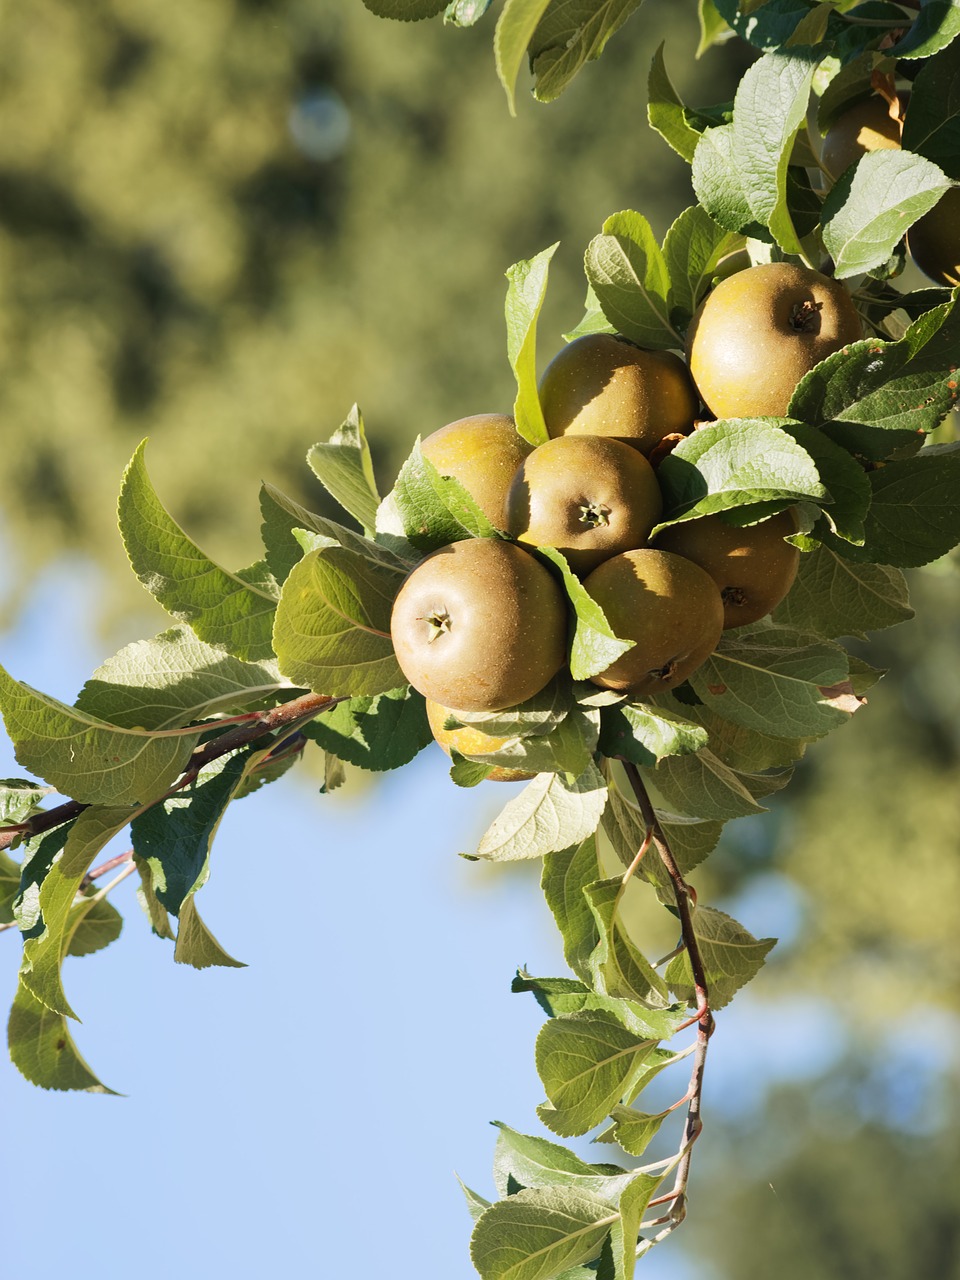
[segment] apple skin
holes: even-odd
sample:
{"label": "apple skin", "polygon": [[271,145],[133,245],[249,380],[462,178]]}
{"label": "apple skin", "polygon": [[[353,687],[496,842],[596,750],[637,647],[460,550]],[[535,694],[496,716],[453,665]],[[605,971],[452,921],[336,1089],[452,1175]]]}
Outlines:
{"label": "apple skin", "polygon": [[506,507],[508,531],[519,540],[537,546],[551,546],[562,552],[575,574],[583,575],[614,554],[646,545],[649,533],[662,513],[662,497],[652,467],[640,452],[619,440],[600,436],[558,436],[535,449],[519,468],[509,491]]}
{"label": "apple skin", "polygon": [[719,419],[759,416],[784,416],[798,381],[825,357],[862,337],[861,322],[845,286],[807,267],[788,263],[758,264],[722,280],[705,299],[694,317],[687,335],[687,352],[692,376],[709,411]]}
{"label": "apple skin", "polygon": [[669,527],[658,534],[656,547],[688,558],[709,573],[717,585],[724,604],[724,630],[754,622],[770,613],[787,594],[795,579],[800,561],[800,551],[783,539],[797,531],[797,521],[792,511],[785,511],[755,525],[739,528],[729,525],[715,514]]}
{"label": "apple skin", "polygon": [[428,699],[466,711],[495,711],[518,705],[538,693],[560,669],[566,660],[567,608],[564,593],[550,572],[531,554],[514,543],[495,538],[479,538],[452,543],[428,556],[407,576],[395,600],[391,618],[391,635],[398,663],[410,684]]}
{"label": "apple skin", "polygon": [[673,353],[641,349],[627,340],[611,334],[591,334],[575,339],[559,352],[545,370],[538,389],[549,436],[568,435],[612,436],[628,442],[645,454],[650,452],[665,435],[690,433],[698,407],[695,391],[683,361]]}
{"label": "apple skin", "polygon": [[950,287],[960,285],[960,188],[953,188],[946,191],[937,204],[911,227],[907,234],[907,246],[916,264],[923,273],[938,284]]}
{"label": "apple skin", "polygon": [[[465,756],[491,753],[502,747],[508,739],[489,735],[477,727],[466,725],[456,729],[448,729],[443,726],[451,710],[427,698],[425,706],[428,721],[435,740],[448,756],[454,751]],[[528,781],[537,775],[527,771],[496,765],[491,768],[486,780],[509,782]]]}
{"label": "apple skin", "polygon": [[421,453],[444,475],[453,477],[461,483],[494,526],[499,529],[505,529],[504,506],[507,492],[517,469],[533,448],[517,431],[513,417],[500,414],[477,414],[449,423],[421,440]]}
{"label": "apple skin", "polygon": [[[828,130],[823,139],[820,156],[821,167],[834,180],[866,153],[883,149],[899,149],[901,144],[902,122],[899,111],[877,94],[844,111]],[[909,94],[901,94],[899,110],[905,109]]]}
{"label": "apple skin", "polygon": [[663,550],[648,548],[625,552],[602,563],[583,583],[587,591],[600,605],[617,637],[634,640],[637,644],[592,680],[593,684],[644,699],[676,687],[698,668],[715,649],[723,630],[723,603],[713,578],[691,560]]}

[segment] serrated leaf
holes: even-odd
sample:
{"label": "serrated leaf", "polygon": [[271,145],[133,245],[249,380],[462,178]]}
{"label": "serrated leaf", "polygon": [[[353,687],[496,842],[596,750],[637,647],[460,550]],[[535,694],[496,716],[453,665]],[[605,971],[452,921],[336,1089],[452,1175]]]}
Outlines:
{"label": "serrated leaf", "polygon": [[902,440],[904,432],[931,431],[957,401],[957,344],[960,339],[960,318],[953,300],[923,313],[896,343],[874,339],[857,342],[823,360],[800,381],[788,407],[789,414],[814,426],[822,426],[827,434],[844,446],[871,458],[882,459]]}
{"label": "serrated leaf", "polygon": [[497,22],[494,39],[494,49],[498,76],[506,93],[511,116],[516,114],[516,82],[531,39],[544,12],[552,0],[507,0]]}
{"label": "serrated leaf", "polygon": [[621,911],[626,885],[621,878],[598,880],[585,888],[584,893],[598,926],[599,942],[589,961],[589,967],[594,986],[608,995],[656,1007],[668,1004],[668,991],[662,979],[636,945],[627,930]]}
{"label": "serrated leaf", "polygon": [[277,598],[276,585],[264,585],[262,573],[233,573],[218,566],[192,542],[165,510],[154,490],[144,466],[144,441],[134,454],[124,476],[119,501],[120,529],[132,566],[138,578],[169,614],[191,626],[201,639],[249,662],[272,658],[271,631]]}
{"label": "serrated leaf", "polygon": [[821,431],[802,423],[792,423],[784,428],[813,460],[821,480],[830,497],[830,502],[824,509],[824,514],[833,531],[848,542],[861,543],[864,536],[864,520],[871,501],[870,483],[862,468],[850,454]]}
{"label": "serrated leaf", "polygon": [[664,254],[671,285],[672,319],[684,328],[709,288],[720,261],[744,246],[746,237],[717,225],[702,206],[695,205],[683,211],[667,231],[663,246]]}
{"label": "serrated leaf", "polygon": [[757,774],[772,769],[784,769],[791,766],[804,755],[808,739],[761,732],[754,728],[747,728],[721,716],[703,704],[689,708],[690,714],[708,732],[711,752],[731,769],[746,774]]}
{"label": "serrated leaf", "polygon": [[866,632],[891,626],[913,617],[913,611],[909,606],[907,583],[901,571],[888,565],[856,564],[822,546],[802,556],[797,577],[791,590],[771,617],[776,624],[829,637],[851,636],[866,639]]}
{"label": "serrated leaf", "polygon": [[585,256],[585,270],[591,287],[606,317],[622,335],[644,348],[663,349],[682,347],[682,340],[671,323],[668,300],[670,281],[664,256],[645,217],[633,211],[623,211],[607,217],[600,234],[591,241]]}
{"label": "serrated leaf", "polygon": [[862,548],[850,548],[851,555],[857,558],[905,567],[924,565],[944,555],[960,542],[960,447],[953,445],[926,447],[914,458],[889,463],[869,473],[873,497],[865,523],[865,540]]}
{"label": "serrated leaf", "polygon": [[505,808],[482,837],[477,856],[494,861],[503,861],[532,858],[578,845],[595,831],[606,803],[606,784],[597,766],[592,761],[587,769],[575,779],[559,774],[539,774]]}
{"label": "serrated leaf", "polygon": [[694,752],[707,745],[707,733],[701,728],[673,710],[650,705],[623,704],[605,708],[601,714],[600,751],[609,758],[620,757],[641,765],[653,765],[667,756]]}
{"label": "serrated leaf", "polygon": [[923,66],[913,83],[909,106],[903,125],[902,144],[904,149],[921,155],[937,164],[949,178],[960,179],[960,43],[954,42],[944,49]]}
{"label": "serrated leaf", "polygon": [[81,956],[94,953],[104,948],[119,937],[122,931],[123,918],[114,906],[105,898],[90,902],[81,898],[73,906],[68,917],[65,929],[66,955]]}
{"label": "serrated leaf", "polygon": [[499,1131],[494,1158],[494,1180],[501,1197],[510,1194],[511,1183],[523,1188],[554,1186],[566,1186],[589,1192],[615,1204],[623,1190],[634,1176],[632,1172],[610,1165],[588,1164],[565,1147],[546,1139],[519,1133],[501,1122],[493,1122]]}
{"label": "serrated leaf", "polygon": [[463,539],[494,536],[497,531],[461,483],[452,476],[442,476],[430,460],[423,456],[418,439],[401,469],[392,494],[407,540],[421,552],[429,552]]}
{"label": "serrated leaf", "polygon": [[[814,7],[820,7],[819,0],[814,4],[809,0],[769,0],[758,10],[754,11],[755,7],[732,0],[714,0],[718,12],[736,33],[755,47],[766,50],[776,50],[786,45],[801,23],[807,20]],[[868,28],[864,34],[871,39],[876,34]],[[827,33],[836,34],[832,23]]]}
{"label": "serrated leaf", "polygon": [[701,820],[725,820],[762,811],[744,776],[725,765],[707,748],[692,755],[669,757],[661,761],[655,770],[641,769],[643,780],[655,797],[663,801],[656,807]]}
{"label": "serrated leaf", "polygon": [[485,1209],[489,1208],[491,1202],[487,1200],[470,1188],[458,1177],[457,1179],[463,1192],[471,1218],[476,1222],[479,1218]]}
{"label": "serrated leaf", "polygon": [[602,1121],[614,1105],[633,1096],[637,1082],[657,1041],[636,1037],[611,1015],[598,1011],[584,1011],[549,1020],[542,1028],[537,1038],[536,1053],[537,1068],[551,1105],[537,1110],[549,1129],[561,1136],[574,1136],[586,1133]]}
{"label": "serrated leaf", "polygon": [[364,5],[377,16],[401,21],[417,21],[440,14],[448,0],[363,0]]}
{"label": "serrated leaf", "polygon": [[179,777],[199,739],[200,732],[160,737],[148,731],[116,727],[16,681],[0,666],[0,705],[7,731],[14,744],[17,760],[29,771],[45,779],[65,795],[87,804],[128,805],[156,798]]}
{"label": "serrated leaf", "polygon": [[898,58],[918,59],[932,55],[953,42],[960,33],[960,4],[955,0],[925,0],[917,16],[906,35],[890,52]]}
{"label": "serrated leaf", "polygon": [[0,784],[0,825],[13,825],[24,821],[37,811],[43,798],[51,793],[51,788],[43,786],[31,780],[19,779],[1,779]]}
{"label": "serrated leaf", "polygon": [[223,967],[247,967],[227,953],[199,916],[192,894],[185,901],[180,912],[174,956],[175,961],[200,969],[214,966]]}
{"label": "serrated leaf", "polygon": [[758,239],[769,240],[769,232],[765,226],[752,220],[734,164],[734,141],[733,124],[729,123],[706,130],[698,141],[692,163],[692,182],[699,201],[713,220],[728,231]]}
{"label": "serrated leaf", "polygon": [[558,97],[587,62],[600,56],[606,43],[643,0],[561,0],[553,0],[538,25],[530,44],[531,63],[535,78],[535,95],[540,102],[553,101]]}
{"label": "serrated leaf", "polygon": [[523,970],[519,970],[510,987],[514,993],[531,992],[542,1009],[551,1017],[584,1010],[601,1011],[612,1016],[630,1031],[642,1038],[661,1040],[670,1038],[686,1018],[686,1009],[676,1005],[666,1009],[651,1009],[637,1002],[598,993],[585,983],[574,979],[560,978],[533,978]]}
{"label": "serrated leaf", "polygon": [[570,712],[573,705],[572,691],[569,680],[561,675],[553,679],[540,691],[525,702],[514,707],[492,712],[466,712],[458,710],[450,716],[450,727],[462,725],[475,725],[491,736],[507,738],[549,733],[559,725]]}
{"label": "serrated leaf", "polygon": [[546,292],[550,262],[558,246],[554,244],[531,259],[513,264],[506,273],[508,284],[505,306],[508,357],[517,382],[517,392],[513,413],[518,433],[533,446],[541,445],[549,438],[539,398],[536,359],[537,323]]}
{"label": "serrated leaf", "polygon": [[951,184],[942,171],[925,158],[897,149],[886,149],[866,154],[840,177],[825,199],[822,211],[822,234],[824,246],[834,261],[836,278],[843,279],[869,271],[885,263],[910,226],[933,207]]}
{"label": "serrated leaf", "polygon": [[538,554],[559,569],[565,591],[572,607],[570,653],[569,663],[571,675],[575,681],[587,680],[604,670],[618,658],[635,646],[635,642],[616,637],[600,606],[588,593],[579,579],[574,575],[561,552],[553,548],[543,547],[538,549]]}
{"label": "serrated leaf", "polygon": [[[718,843],[722,823],[718,821],[682,821],[674,815],[670,822],[663,813],[657,813],[675,859],[683,875],[696,868]],[[646,829],[640,811],[615,787],[611,787],[609,801],[603,817],[603,831],[626,869],[631,864],[646,838]],[[668,889],[670,882],[659,858],[651,856],[641,859],[640,873],[652,884]]]}
{"label": "serrated leaf", "polygon": [[547,854],[544,859],[541,880],[542,891],[559,929],[563,943],[564,957],[574,973],[585,980],[589,978],[588,961],[600,938],[594,917],[584,893],[586,886],[594,882],[599,873],[596,837],[591,833],[577,845]]}
{"label": "serrated leaf", "polygon": [[682,441],[660,464],[657,474],[664,500],[665,519],[653,530],[653,534],[672,523],[768,501],[785,499],[824,502],[829,499],[813,459],[790,434],[787,419],[746,418],[717,422],[700,429]]}
{"label": "serrated leaf", "polygon": [[585,1192],[566,1188],[551,1187],[524,1190],[490,1206],[478,1220],[471,1241],[471,1258],[482,1280],[544,1280],[597,1255],[612,1224],[619,1214],[606,1202]]}
{"label": "serrated leaf", "polygon": [[849,678],[845,652],[837,645],[785,629],[770,627],[752,631],[742,627],[725,635],[719,647],[690,678],[690,683],[706,707],[722,717],[749,729],[783,738],[819,738],[847,721],[850,712],[836,705],[834,689]]}
{"label": "serrated leaf", "polygon": [[20,864],[11,859],[5,850],[0,849],[0,923],[5,924],[13,923],[14,918],[13,903],[19,892],[21,872]]}
{"label": "serrated leaf", "polygon": [[274,663],[245,663],[220,649],[203,643],[188,627],[176,627],[161,633],[152,639],[137,641],[125,647],[99,667],[81,689],[75,708],[119,727],[157,730],[180,726],[216,713],[226,714],[242,710],[272,696],[285,685]]}
{"label": "serrated leaf", "polygon": [[734,34],[716,7],[715,0],[698,0],[698,15],[700,30],[700,38],[695,56],[698,60],[710,47],[727,39]]}
{"label": "serrated leaf", "polygon": [[472,760],[460,755],[455,749],[451,751],[451,767],[448,774],[455,785],[466,788],[471,788],[478,785],[489,777],[494,767],[492,764]]}
{"label": "serrated leaf", "polygon": [[159,901],[156,895],[152,872],[149,862],[134,856],[134,861],[140,880],[137,895],[138,901],[151,926],[151,930],[156,936],[169,940],[175,940],[176,935],[170,922],[169,914]]}
{"label": "serrated leaf", "polygon": [[610,1113],[610,1118],[614,1123],[593,1141],[600,1142],[615,1142],[629,1154],[638,1157],[642,1156],[649,1144],[656,1135],[665,1119],[669,1116],[669,1112],[654,1114],[644,1113],[625,1106],[615,1106]]}
{"label": "serrated leaf", "polygon": [[20,982],[45,1006],[58,1014],[75,1018],[62,987],[60,970],[66,944],[68,920],[82,881],[97,855],[114,835],[127,825],[134,813],[130,807],[112,808],[93,806],[80,813],[71,826],[61,851],[56,854],[39,887],[38,901],[40,929],[25,937]]}
{"label": "serrated leaf", "polygon": [[[724,1007],[742,987],[758,973],[767,955],[777,941],[773,938],[757,939],[727,914],[706,906],[697,906],[692,912],[692,922],[704,967],[711,1009],[715,1011]],[[669,988],[693,1005],[697,1003],[690,967],[689,956],[685,952],[670,962],[665,975]]]}
{"label": "serrated leaf", "polygon": [[624,1188],[618,1204],[620,1218],[611,1229],[610,1244],[614,1262],[615,1280],[633,1280],[638,1259],[638,1235],[647,1205],[663,1181],[664,1174],[637,1173]]}
{"label": "serrated leaf", "polygon": [[282,590],[276,618],[274,643],[281,672],[297,685],[335,696],[376,695],[401,686],[405,681],[397,663],[390,638],[390,618],[393,601],[404,577],[400,571],[341,547],[329,547],[310,552],[291,572]]}
{"label": "serrated leaf", "polygon": [[306,736],[347,762],[372,771],[383,771],[401,767],[415,757],[432,739],[423,697],[407,686],[372,697],[354,698],[341,703],[309,723],[303,730]]}
{"label": "serrated leaf", "polygon": [[64,1017],[47,1008],[21,983],[18,987],[8,1019],[8,1045],[13,1063],[28,1081],[45,1089],[68,1091],[73,1090],[115,1095],[95,1075],[77,1050]]}
{"label": "serrated leaf", "polygon": [[692,159],[701,134],[710,122],[702,118],[685,106],[668,74],[663,53],[665,43],[661,43],[656,51],[652,60],[647,82],[648,98],[647,114],[649,123],[679,155],[689,163]]}
{"label": "serrated leaf", "polygon": [[321,483],[330,494],[361,526],[368,535],[372,536],[380,497],[377,488],[362,418],[358,406],[354,405],[347,419],[328,441],[315,444],[308,453],[307,461]]}
{"label": "serrated leaf", "polygon": [[532,773],[551,772],[579,776],[590,764],[598,744],[600,724],[600,710],[574,705],[563,719],[553,728],[544,733],[530,734],[510,739],[490,753],[468,753],[470,758],[497,764],[520,768]]}
{"label": "serrated leaf", "polygon": [[473,26],[486,12],[493,0],[450,0],[444,12],[444,22],[463,27]]}

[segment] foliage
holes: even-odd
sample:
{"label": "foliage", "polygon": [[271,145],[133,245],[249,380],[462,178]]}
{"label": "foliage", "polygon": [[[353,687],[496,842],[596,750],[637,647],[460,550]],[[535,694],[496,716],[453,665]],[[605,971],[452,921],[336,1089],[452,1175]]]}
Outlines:
{"label": "foliage", "polygon": [[[864,21],[842,7],[796,0],[737,5],[717,0],[715,17],[704,8],[704,43],[727,25],[762,50],[729,105],[691,111],[679,99],[658,53],[649,80],[651,124],[691,165],[697,199],[659,240],[645,215],[628,209],[609,217],[586,251],[587,311],[576,332],[614,330],[654,348],[676,349],[725,256],[745,248],[751,261],[825,258],[856,296],[871,336],[828,357],[798,384],[785,417],[713,421],[683,440],[659,465],[665,527],[711,513],[745,524],[791,505],[802,511],[798,583],[771,619],[726,634],[712,657],[681,688],[648,701],[600,692],[589,682],[625,645],[556,551],[541,550],[567,595],[572,623],[568,670],[527,705],[463,719],[508,740],[489,753],[453,760],[452,780],[472,785],[494,765],[524,766],[536,775],[482,835],[475,857],[496,862],[543,858],[543,891],[559,927],[573,978],[518,974],[514,989],[533,994],[548,1016],[535,1046],[545,1127],[563,1139],[593,1132],[638,1159],[675,1113],[683,1120],[674,1155],[641,1166],[586,1162],[562,1145],[500,1126],[495,1169],[499,1200],[466,1194],[476,1220],[471,1257],[484,1280],[631,1280],[638,1260],[683,1220],[712,1018],[758,973],[775,940],[756,938],[728,914],[697,900],[685,876],[708,855],[726,821],[760,812],[810,744],[851,719],[876,674],[841,642],[909,616],[903,569],[936,561],[960,542],[960,446],[924,443],[956,401],[957,295],[933,290],[914,300],[892,285],[903,234],[950,186],[937,133],[919,129],[917,150],[865,157],[824,195],[815,190],[799,137],[813,86],[836,106],[873,54],[943,60],[927,91],[918,76],[910,109],[926,119],[953,61],[951,14],[929,4],[913,22],[895,5]],[[4,783],[5,844],[23,849],[21,865],[3,857],[4,909],[22,930],[25,951],[9,1027],[11,1055],[25,1077],[46,1088],[106,1091],[69,1038],[61,962],[109,943],[119,924],[90,886],[105,870],[94,865],[111,838],[129,826],[133,847],[118,877],[139,874],[142,904],[154,933],[175,943],[174,960],[197,967],[238,965],[204,925],[195,901],[209,874],[211,844],[227,805],[282,774],[314,740],[324,751],[329,777],[343,760],[377,771],[403,766],[427,742],[421,697],[405,686],[389,640],[390,607],[406,573],[433,549],[467,536],[500,537],[461,487],[438,474],[415,445],[391,493],[381,500],[361,415],[355,410],[334,437],[310,450],[310,466],[355,529],[269,486],[263,490],[262,559],[230,570],[202,552],[160,502],[138,448],[120,490],[120,528],[135,574],[178,625],[111,658],[69,707],[0,671],[0,707],[20,764],[70,799],[40,810],[41,790],[23,779]],[[528,50],[540,98],[553,98],[636,6],[589,5],[571,28],[569,7],[507,0],[496,32],[498,66],[511,100],[519,62]],[[532,443],[545,435],[536,386],[536,338],[552,249],[508,272],[508,356],[517,382],[516,419]],[[679,921],[682,944],[662,959],[649,955],[624,916],[625,895],[638,879]],[[680,1101],[659,1112],[633,1106],[653,1079],[687,1058],[693,1069]],[[440,11],[411,2],[377,4],[378,13],[410,20]]]}

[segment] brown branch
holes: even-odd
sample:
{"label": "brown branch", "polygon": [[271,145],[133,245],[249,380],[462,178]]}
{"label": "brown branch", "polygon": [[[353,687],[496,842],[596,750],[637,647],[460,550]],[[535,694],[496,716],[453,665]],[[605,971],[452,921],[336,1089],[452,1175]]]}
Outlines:
{"label": "brown branch", "polygon": [[[192,783],[207,764],[244,746],[282,730],[290,731],[345,699],[311,692],[263,712],[257,713],[255,717],[197,747],[192,756],[188,767],[178,781],[163,795],[150,803],[157,803]],[[90,805],[69,799],[62,804],[36,814],[25,822],[0,828],[0,849],[9,847],[18,836],[28,839],[45,833],[75,818]],[[204,732],[216,725],[198,726],[198,732]]]}
{"label": "brown branch", "polygon": [[693,1064],[687,1097],[687,1110],[680,1155],[672,1191],[659,1199],[660,1203],[673,1202],[666,1220],[670,1223],[668,1231],[674,1229],[685,1217],[687,1190],[693,1146],[702,1129],[702,1089],[708,1042],[714,1028],[714,1020],[711,1012],[705,968],[693,924],[692,908],[695,904],[695,895],[680,871],[637,767],[629,761],[622,761],[646,827],[671,883],[681,927],[682,942],[690,961],[696,997],[697,1013],[683,1025],[698,1025]]}

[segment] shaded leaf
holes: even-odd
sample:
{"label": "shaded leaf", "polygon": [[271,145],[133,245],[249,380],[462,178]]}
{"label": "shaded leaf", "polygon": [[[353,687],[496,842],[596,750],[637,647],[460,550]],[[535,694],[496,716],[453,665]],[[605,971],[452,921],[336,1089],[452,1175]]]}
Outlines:
{"label": "shaded leaf", "polygon": [[494,39],[494,45],[497,73],[506,93],[511,116],[516,114],[516,82],[530,42],[541,18],[552,0],[507,0],[497,22]]}
{"label": "shaded leaf", "polygon": [[535,96],[542,102],[554,101],[587,62],[600,56],[607,41],[639,6],[643,0],[556,0],[552,0],[536,30],[530,44],[531,63],[535,78]]}
{"label": "shaded leaf", "polygon": [[200,917],[192,895],[185,900],[180,913],[174,956],[175,962],[187,964],[199,969],[213,966],[226,967],[246,967],[243,963],[230,956],[222,947]]}
{"label": "shaded leaf", "polygon": [[585,980],[589,979],[589,959],[599,940],[596,922],[584,893],[586,886],[594,882],[599,873],[596,837],[590,833],[580,844],[548,854],[544,858],[541,881],[541,888],[561,934],[565,959],[573,971]]}
{"label": "shaded leaf", "polygon": [[319,716],[303,729],[304,734],[344,761],[369,770],[380,771],[398,768],[412,760],[432,739],[423,697],[407,685],[376,696],[348,699]]}
{"label": "shaded leaf", "polygon": [[553,548],[542,547],[537,550],[540,557],[547,560],[559,571],[564,589],[572,607],[570,651],[569,663],[571,675],[575,681],[587,680],[603,671],[619,657],[634,647],[634,641],[616,637],[599,604],[592,598],[572,571],[562,553]]}
{"label": "shaded leaf", "polygon": [[664,1121],[670,1113],[647,1114],[624,1106],[615,1106],[610,1113],[610,1118],[614,1123],[594,1141],[617,1143],[629,1154],[638,1157],[643,1155],[648,1145],[656,1135]]}
{"label": "shaded leaf", "polygon": [[66,955],[81,956],[94,953],[104,948],[119,937],[122,931],[123,918],[114,906],[105,898],[90,902],[81,898],[72,908],[65,927]]}
{"label": "shaded leaf", "polygon": [[866,638],[865,632],[894,625],[912,617],[906,581],[901,571],[888,565],[856,564],[822,546],[802,556],[797,578],[791,590],[772,615],[772,620],[777,624],[830,637],[847,636]]}
{"label": "shaded leaf", "polygon": [[372,536],[380,498],[375,480],[370,453],[359,408],[354,405],[347,419],[328,441],[315,444],[308,453],[307,461],[319,480],[334,499]]}
{"label": "shaded leaf", "polygon": [[653,765],[666,756],[694,752],[707,745],[707,735],[704,730],[673,710],[650,705],[632,705],[627,703],[604,708],[601,714],[600,750],[609,758],[620,757],[641,765]]}
{"label": "shaded leaf", "polygon": [[421,552],[430,552],[464,539],[493,536],[497,531],[461,483],[452,476],[443,476],[429,459],[422,454],[419,439],[401,468],[392,495],[406,539]]}
{"label": "shaded leaf", "polygon": [[608,995],[653,1006],[662,1006],[668,1004],[668,993],[665,983],[636,945],[627,930],[621,911],[626,886],[621,878],[599,880],[586,888],[584,892],[598,926],[599,942],[588,963],[594,986]]}
{"label": "shaded leaf", "polygon": [[[692,921],[704,966],[711,1008],[715,1011],[724,1007],[740,989],[758,973],[776,940],[768,938],[758,940],[728,915],[709,907],[698,906],[693,910]],[[685,952],[670,962],[665,975],[669,987],[692,1006],[697,1003],[688,956]]]}
{"label": "shaded leaf", "polygon": [[11,1059],[16,1067],[28,1081],[45,1089],[68,1091],[74,1090],[106,1094],[115,1094],[99,1080],[79,1053],[63,1016],[48,1009],[21,983],[18,987],[8,1019],[8,1041]]}

